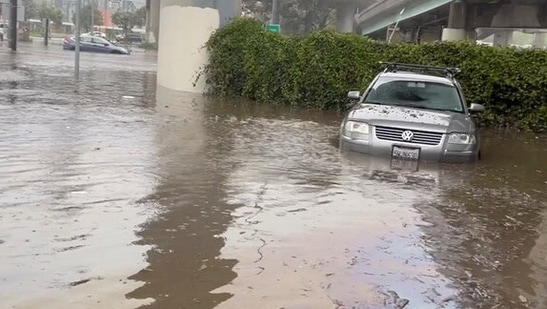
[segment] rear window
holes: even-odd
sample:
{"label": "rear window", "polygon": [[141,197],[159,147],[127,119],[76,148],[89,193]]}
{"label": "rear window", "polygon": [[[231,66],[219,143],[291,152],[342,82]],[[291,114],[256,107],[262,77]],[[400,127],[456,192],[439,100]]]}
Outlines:
{"label": "rear window", "polygon": [[463,108],[460,96],[456,87],[440,83],[420,81],[384,80],[380,79],[375,83],[365,99],[364,102],[389,105],[395,105],[429,109],[438,110],[445,110],[457,112],[463,112]]}

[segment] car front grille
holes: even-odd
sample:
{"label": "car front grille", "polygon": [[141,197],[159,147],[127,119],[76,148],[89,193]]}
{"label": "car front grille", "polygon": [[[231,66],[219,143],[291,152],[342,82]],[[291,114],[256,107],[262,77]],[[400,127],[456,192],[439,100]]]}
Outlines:
{"label": "car front grille", "polygon": [[[442,138],[443,134],[441,133],[412,130],[397,128],[376,126],[375,131],[376,137],[381,140],[385,140],[403,142],[418,144],[429,145],[435,146],[439,144]],[[410,131],[414,134],[410,141],[405,141],[402,136],[404,131]]]}

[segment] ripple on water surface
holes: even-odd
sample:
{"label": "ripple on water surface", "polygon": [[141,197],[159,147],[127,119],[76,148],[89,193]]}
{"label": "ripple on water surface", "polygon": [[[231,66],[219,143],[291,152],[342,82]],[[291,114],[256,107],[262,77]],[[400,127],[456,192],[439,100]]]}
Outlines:
{"label": "ripple on water surface", "polygon": [[[0,81],[0,298],[8,304],[30,303],[58,309],[62,299],[76,300],[71,306],[128,307],[154,300],[150,307],[159,308],[346,308],[383,308],[387,307],[430,308],[545,308],[546,282],[546,161],[547,141],[541,137],[484,132],[484,160],[474,166],[422,164],[418,173],[394,171],[385,160],[339,152],[330,140],[336,134],[340,119],[339,114],[223,100],[214,102],[197,96],[175,95],[155,87],[154,66],[144,55],[119,58],[109,55],[100,62],[90,55],[84,55],[82,81],[77,85],[70,84],[71,54],[47,49],[45,59],[25,50],[16,56],[0,57],[0,62],[10,61],[11,79]],[[49,296],[50,303],[43,302],[43,295]]]}
{"label": "ripple on water surface", "polygon": [[[10,58],[1,56],[0,66],[9,69],[2,72],[0,79],[0,255],[0,298],[4,307],[61,308],[67,305],[72,308],[99,301],[105,306],[136,306],[138,302],[127,302],[123,295],[141,284],[125,279],[132,273],[146,266],[143,254],[148,247],[132,245],[136,238],[134,232],[138,225],[154,214],[153,205],[138,203],[139,198],[148,194],[153,190],[156,178],[155,134],[150,107],[142,102],[152,77],[149,72],[136,72],[132,75],[106,67],[101,79],[90,78],[84,67],[80,85],[74,84],[68,57],[59,51],[34,54],[23,47],[21,53]],[[130,93],[138,95],[135,101],[123,101],[122,96]],[[3,61],[13,61],[5,67]]]}

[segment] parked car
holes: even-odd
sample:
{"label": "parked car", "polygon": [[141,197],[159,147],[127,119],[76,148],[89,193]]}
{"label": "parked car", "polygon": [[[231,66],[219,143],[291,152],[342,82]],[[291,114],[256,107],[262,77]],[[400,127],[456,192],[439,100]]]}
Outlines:
{"label": "parked car", "polygon": [[348,113],[340,126],[340,145],[342,149],[380,156],[384,156],[404,160],[448,162],[474,162],[480,158],[480,140],[477,126],[472,115],[485,110],[484,106],[479,104],[470,104],[469,108],[461,86],[454,76],[461,70],[458,69],[394,63],[389,63],[383,72],[379,73],[364,92],[350,90],[348,97],[359,101]]}
{"label": "parked car", "polygon": [[144,37],[142,34],[136,33],[127,33],[127,36],[123,35],[123,34],[116,36],[116,40],[119,42],[121,42],[131,44],[140,44],[144,41]]}
{"label": "parked car", "polygon": [[95,32],[90,32],[81,34],[81,37],[88,36],[93,36],[102,38],[108,40],[108,39],[105,33],[98,31],[93,31]]}
{"label": "parked car", "polygon": [[[130,54],[130,51],[111,42],[105,39],[100,37],[87,35],[88,36],[80,36],[80,50],[86,52],[110,53],[115,54]],[[73,36],[69,36],[64,39],[63,46],[63,50],[75,50],[76,42],[76,38]]]}

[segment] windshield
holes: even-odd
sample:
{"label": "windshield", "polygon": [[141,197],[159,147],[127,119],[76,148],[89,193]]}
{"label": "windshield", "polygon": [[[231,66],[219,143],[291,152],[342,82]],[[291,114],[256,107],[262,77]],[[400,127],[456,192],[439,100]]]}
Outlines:
{"label": "windshield", "polygon": [[419,81],[385,80],[378,80],[365,98],[363,103],[370,103],[386,105],[394,105],[418,108],[459,112],[463,112],[463,107],[456,87],[440,83]]}

